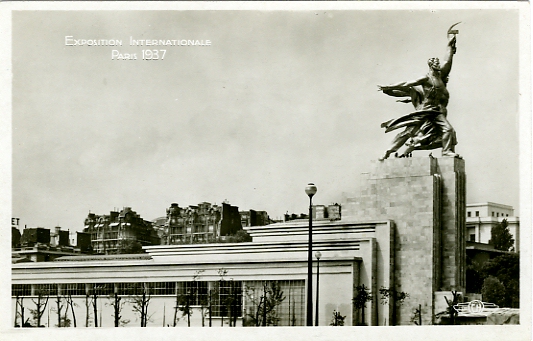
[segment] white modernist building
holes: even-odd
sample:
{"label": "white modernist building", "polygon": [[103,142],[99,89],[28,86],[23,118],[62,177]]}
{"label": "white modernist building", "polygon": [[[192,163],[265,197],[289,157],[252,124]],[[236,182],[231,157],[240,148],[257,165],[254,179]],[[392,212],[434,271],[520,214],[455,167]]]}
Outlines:
{"label": "white modernist building", "polygon": [[512,234],[514,241],[514,250],[518,253],[520,242],[520,226],[519,217],[514,215],[514,208],[511,206],[489,202],[484,203],[466,204],[467,216],[467,241],[487,244],[491,238],[491,228],[505,220],[506,220],[511,234]]}
{"label": "white modernist building", "polygon": [[[16,304],[22,298],[26,313],[25,321],[30,316],[29,309],[34,309],[40,292],[43,300],[48,296],[50,303],[55,302],[57,296],[73,298],[76,304],[75,313],[78,327],[99,325],[105,327],[114,327],[112,297],[116,291],[127,303],[120,314],[134,326],[139,326],[139,316],[132,311],[132,299],[139,294],[138,287],[150,287],[149,317],[148,326],[173,326],[175,314],[179,317],[178,326],[188,326],[189,320],[179,311],[175,313],[176,297],[194,287],[195,294],[190,303],[192,309],[191,326],[209,326],[206,297],[210,296],[212,304],[211,326],[227,325],[231,313],[224,305],[224,295],[234,294],[237,300],[233,316],[237,317],[236,326],[247,325],[246,316],[255,316],[261,300],[264,282],[277,282],[285,298],[276,309],[277,326],[305,325],[305,281],[307,277],[307,244],[308,222],[304,220],[247,228],[254,242],[229,244],[166,245],[145,247],[148,255],[88,256],[73,256],[50,262],[14,264],[12,271],[14,317],[21,321],[21,306]],[[356,287],[363,284],[375,293],[382,287],[390,288],[393,275],[390,260],[392,256],[390,247],[395,225],[390,221],[365,223],[314,221],[314,251],[320,251],[319,325],[329,325],[334,310],[346,317],[344,325],[355,325],[363,321],[359,310],[354,309],[352,301]],[[375,300],[366,305],[364,322],[370,325],[387,325],[391,322],[392,301],[384,305]],[[41,318],[41,325],[57,326],[57,313],[48,308]],[[313,269],[314,292],[312,300],[316,300],[316,272],[318,263],[315,258]],[[95,323],[92,302],[97,291],[97,320]]]}

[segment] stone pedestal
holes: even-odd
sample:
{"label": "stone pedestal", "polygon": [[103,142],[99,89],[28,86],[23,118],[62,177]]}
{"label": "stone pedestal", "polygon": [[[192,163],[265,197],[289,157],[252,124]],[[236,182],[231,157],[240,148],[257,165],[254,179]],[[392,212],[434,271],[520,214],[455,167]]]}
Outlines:
{"label": "stone pedestal", "polygon": [[[392,158],[381,162],[376,161],[372,172],[367,175],[366,184],[359,195],[345,199],[342,208],[343,220],[362,221],[391,219],[395,223],[394,260],[390,267],[394,269],[394,279],[391,288],[408,293],[410,297],[391,314],[390,324],[409,325],[415,308],[421,306],[423,324],[430,324],[434,321],[436,292],[456,290],[464,293],[465,281],[465,262],[466,252],[465,229],[466,197],[464,160],[452,158]],[[376,301],[380,294],[375,291]]]}

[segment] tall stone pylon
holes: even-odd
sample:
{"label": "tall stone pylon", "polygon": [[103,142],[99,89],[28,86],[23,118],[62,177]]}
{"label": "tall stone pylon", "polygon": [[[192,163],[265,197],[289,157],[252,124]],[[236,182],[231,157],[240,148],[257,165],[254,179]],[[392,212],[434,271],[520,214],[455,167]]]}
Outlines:
{"label": "tall stone pylon", "polygon": [[[343,220],[363,221],[380,220],[393,220],[395,228],[394,257],[391,261],[391,266],[394,270],[394,280],[391,284],[397,292],[404,292],[410,295],[401,305],[396,305],[390,324],[409,325],[413,316],[413,311],[421,306],[422,323],[426,325],[434,323],[434,315],[447,306],[443,294],[451,298],[451,290],[464,293],[465,285],[466,250],[466,216],[466,186],[465,163],[463,159],[447,157],[437,158],[430,157],[424,158],[395,158],[375,162],[373,171],[367,174],[361,191],[358,195],[346,198],[342,208]],[[378,293],[373,293],[377,299]]]}

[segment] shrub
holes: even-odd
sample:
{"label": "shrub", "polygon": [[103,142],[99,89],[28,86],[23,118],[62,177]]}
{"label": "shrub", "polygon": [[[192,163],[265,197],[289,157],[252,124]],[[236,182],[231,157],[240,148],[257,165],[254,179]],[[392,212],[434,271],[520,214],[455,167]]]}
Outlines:
{"label": "shrub", "polygon": [[505,299],[505,287],[496,277],[490,276],[485,279],[482,288],[483,301],[492,303],[496,304],[500,307],[504,305]]}

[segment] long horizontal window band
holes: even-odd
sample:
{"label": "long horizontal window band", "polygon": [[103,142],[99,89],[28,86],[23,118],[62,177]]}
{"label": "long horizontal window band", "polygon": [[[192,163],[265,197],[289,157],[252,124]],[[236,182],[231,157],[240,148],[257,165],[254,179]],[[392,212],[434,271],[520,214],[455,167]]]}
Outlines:
{"label": "long horizontal window band", "polygon": [[64,283],[42,284],[12,284],[12,297],[47,295],[51,296],[62,295],[80,296],[93,295],[112,295],[117,294],[123,296],[146,294],[157,296],[195,295],[195,299],[191,305],[202,305],[198,302],[204,301],[209,294],[209,290],[218,292],[222,295],[227,295],[228,291],[237,290],[242,297],[242,281],[232,281],[226,280],[212,282],[202,281],[168,282],[130,282],[108,283]]}
{"label": "long horizontal window band", "polygon": [[200,308],[214,318],[241,318],[244,326],[299,326],[304,325],[305,313],[305,280],[245,281],[239,281],[223,279],[216,281],[147,282],[89,283],[18,284],[12,284],[12,296],[18,299],[26,297],[34,299],[38,297],[71,297],[84,300],[91,297],[110,298],[116,295],[127,298],[139,297],[143,295],[164,300],[167,307],[190,307]]}

